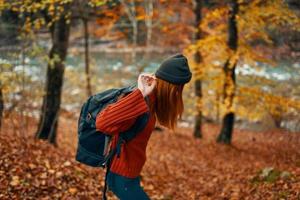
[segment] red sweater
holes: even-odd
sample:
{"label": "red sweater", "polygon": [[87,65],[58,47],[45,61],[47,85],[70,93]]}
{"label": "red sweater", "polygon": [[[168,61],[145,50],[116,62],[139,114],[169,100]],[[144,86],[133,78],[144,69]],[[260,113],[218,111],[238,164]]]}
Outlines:
{"label": "red sweater", "polygon": [[[109,105],[98,114],[96,121],[96,129],[100,131],[114,136],[112,143],[112,147],[115,148],[119,133],[128,129],[133,125],[137,117],[145,112],[149,111],[149,108],[140,90],[136,89],[131,93],[114,103]],[[154,128],[156,120],[154,116],[150,114],[149,120],[146,126],[137,136],[127,143],[122,145],[120,156],[119,158],[115,157],[113,158],[110,170],[115,173],[129,178],[134,178],[140,175],[143,166],[146,160],[146,147],[151,134]],[[151,93],[150,98],[150,103],[153,103],[154,97]]]}

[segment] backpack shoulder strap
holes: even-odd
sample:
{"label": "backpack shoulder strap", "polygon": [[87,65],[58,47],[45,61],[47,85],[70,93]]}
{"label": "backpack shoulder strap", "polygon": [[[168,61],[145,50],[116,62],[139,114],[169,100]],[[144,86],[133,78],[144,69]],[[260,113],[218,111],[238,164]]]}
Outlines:
{"label": "backpack shoulder strap", "polygon": [[[131,140],[140,132],[145,128],[148,122],[150,115],[150,113],[148,112],[146,112],[137,117],[137,118],[133,126],[129,129],[121,133],[120,132],[120,136],[125,142],[129,142]],[[149,106],[149,98],[148,96],[144,98]]]}
{"label": "backpack shoulder strap", "polygon": [[[116,152],[118,158],[120,155],[121,149],[121,145],[130,141],[131,140],[145,128],[148,122],[150,116],[150,112],[146,112],[137,117],[137,118],[135,122],[130,129],[120,133],[119,136],[116,147]],[[148,104],[149,100],[148,97],[146,97],[146,101]]]}

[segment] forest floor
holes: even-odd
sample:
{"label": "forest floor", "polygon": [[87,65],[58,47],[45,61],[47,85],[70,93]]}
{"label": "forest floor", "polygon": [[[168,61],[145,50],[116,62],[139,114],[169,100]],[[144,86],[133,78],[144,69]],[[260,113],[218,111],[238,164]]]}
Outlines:
{"label": "forest floor", "polygon": [[[142,183],[145,190],[153,200],[168,200],[245,199],[270,200],[283,199],[300,200],[300,133],[290,133],[280,130],[264,132],[254,132],[239,130],[234,131],[232,146],[216,144],[215,139],[219,129],[218,125],[205,124],[203,128],[204,132],[203,139],[197,140],[192,137],[192,129],[182,128],[172,133],[166,131],[160,132],[154,131],[149,142],[147,153],[147,161],[142,172]],[[15,123],[8,123],[9,119],[5,120],[0,137],[0,199],[87,199],[101,199],[104,173],[102,169],[98,169],[87,167],[76,162],[74,157],[77,144],[76,131],[77,126],[75,119],[62,118],[59,125],[58,142],[58,148],[43,141],[35,140],[33,135],[35,124],[29,120],[28,129],[17,129],[22,119],[14,119]],[[116,199],[110,192],[109,199]],[[14,129],[11,124],[15,124]]]}

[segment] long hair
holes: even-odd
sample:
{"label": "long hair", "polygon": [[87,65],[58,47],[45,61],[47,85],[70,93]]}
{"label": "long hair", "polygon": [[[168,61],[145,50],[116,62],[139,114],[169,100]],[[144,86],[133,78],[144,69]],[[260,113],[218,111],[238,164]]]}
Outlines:
{"label": "long hair", "polygon": [[184,110],[184,106],[182,98],[182,93],[184,85],[176,85],[168,82],[158,78],[156,80],[156,86],[154,90],[155,94],[155,102],[154,104],[150,106],[150,110],[156,117],[156,118],[161,125],[166,127],[172,130],[176,127],[177,123],[177,119],[181,118],[182,114]]}

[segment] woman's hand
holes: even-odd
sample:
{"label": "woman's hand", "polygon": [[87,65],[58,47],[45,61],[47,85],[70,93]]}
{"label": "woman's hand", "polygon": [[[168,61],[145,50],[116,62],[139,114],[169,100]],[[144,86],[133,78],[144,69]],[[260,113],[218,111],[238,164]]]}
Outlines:
{"label": "woman's hand", "polygon": [[138,80],[138,89],[142,92],[143,96],[144,97],[150,94],[153,90],[156,84],[156,79],[154,75],[150,74],[143,73],[139,75]]}

